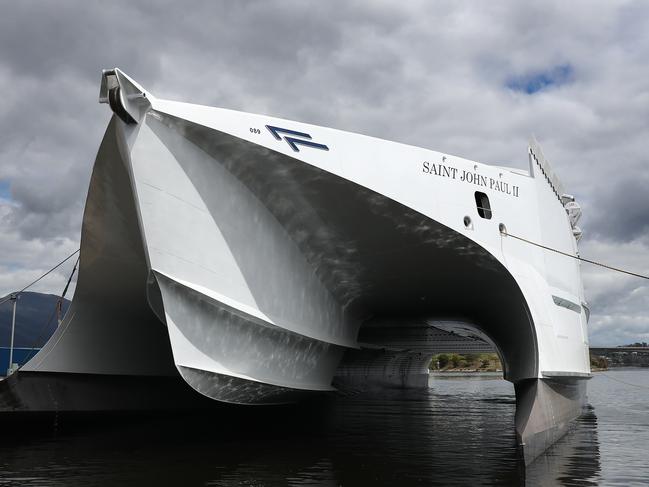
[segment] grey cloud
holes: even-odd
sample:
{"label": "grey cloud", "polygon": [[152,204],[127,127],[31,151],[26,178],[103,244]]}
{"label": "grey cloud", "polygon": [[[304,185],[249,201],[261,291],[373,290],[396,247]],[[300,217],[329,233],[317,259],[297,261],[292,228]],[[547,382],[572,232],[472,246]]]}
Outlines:
{"label": "grey cloud", "polygon": [[[107,2],[92,3],[64,0],[51,5],[30,0],[13,4],[4,10],[0,23],[0,41],[4,60],[8,60],[16,75],[44,80],[55,77],[63,73],[72,73],[80,79],[97,79],[97,70],[104,66],[104,62],[120,61],[133,69],[137,68],[156,76],[156,57],[140,49],[136,42],[151,34],[142,30],[142,18],[146,13],[135,3]],[[74,90],[73,85],[62,91]]]}
{"label": "grey cloud", "polygon": [[[569,192],[574,193],[584,208],[582,255],[633,268],[646,268],[649,249],[649,198],[645,197],[649,171],[645,139],[649,129],[649,65],[648,5],[641,2],[614,3],[601,1],[489,2],[304,2],[300,1],[192,2],[88,2],[63,0],[53,3],[22,1],[5,6],[0,20],[0,180],[11,181],[12,203],[0,205],[0,275],[18,281],[28,277],[78,246],[81,217],[92,164],[110,112],[97,102],[100,69],[119,66],[159,97],[268,114],[320,124],[427,147],[492,164],[527,168],[526,143],[531,132],[537,136]],[[586,288],[593,296],[593,341],[644,333],[642,317],[647,317],[646,290],[637,291],[597,272],[585,271]],[[569,83],[530,95],[508,89],[507,80],[563,65],[573,67]],[[615,246],[634,249],[621,257]],[[9,287],[8,278],[0,280],[0,287]]]}
{"label": "grey cloud", "polygon": [[[593,238],[617,241],[627,241],[639,238],[649,238],[649,171],[646,173],[624,175],[624,178],[611,184],[602,184],[592,199],[593,205],[591,216],[587,220],[587,226]],[[619,169],[626,173],[623,167]]]}

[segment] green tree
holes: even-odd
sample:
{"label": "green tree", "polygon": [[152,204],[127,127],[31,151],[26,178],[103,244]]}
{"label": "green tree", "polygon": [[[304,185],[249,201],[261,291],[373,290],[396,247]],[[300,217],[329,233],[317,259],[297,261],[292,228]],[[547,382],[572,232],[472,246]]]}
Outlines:
{"label": "green tree", "polygon": [[460,364],[461,359],[462,361],[462,357],[458,354],[455,353],[450,356],[450,360],[454,368],[457,368]]}
{"label": "green tree", "polygon": [[450,360],[448,354],[439,354],[437,357],[437,362],[438,360],[440,369],[442,369],[448,366]]}
{"label": "green tree", "polygon": [[466,365],[469,367],[473,368],[477,368],[479,365],[480,354],[474,353],[467,353],[469,354],[464,354],[464,360],[466,361]]}

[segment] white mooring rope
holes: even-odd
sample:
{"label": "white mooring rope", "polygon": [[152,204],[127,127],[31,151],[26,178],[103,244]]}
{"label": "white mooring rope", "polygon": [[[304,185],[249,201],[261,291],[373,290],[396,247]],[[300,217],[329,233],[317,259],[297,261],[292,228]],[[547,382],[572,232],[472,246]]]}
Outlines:
{"label": "white mooring rope", "polygon": [[573,255],[532,241],[509,233],[505,230],[501,230],[501,235],[511,237],[527,243],[574,259],[595,265],[611,270],[640,278],[649,280],[649,276],[618,268],[599,262],[583,258],[577,255]]}

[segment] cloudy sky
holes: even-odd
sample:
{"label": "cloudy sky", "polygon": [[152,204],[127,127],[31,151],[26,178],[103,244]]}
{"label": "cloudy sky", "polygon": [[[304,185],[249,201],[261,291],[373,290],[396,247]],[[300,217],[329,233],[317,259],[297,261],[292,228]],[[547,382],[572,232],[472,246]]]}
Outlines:
{"label": "cloudy sky", "polygon": [[[398,2],[366,1],[96,2],[59,0],[3,2],[0,29],[0,295],[23,285],[78,248],[82,213],[93,161],[111,111],[97,102],[101,68],[120,67],[158,97],[279,116],[417,145],[484,162],[527,168],[527,138],[534,133],[564,184],[583,206],[581,255],[649,275],[649,3],[637,1],[580,1],[504,2],[418,1]],[[592,303],[591,344],[609,345],[649,340],[649,282],[586,265],[582,266],[588,299]],[[61,293],[72,262],[36,286],[36,290]]]}

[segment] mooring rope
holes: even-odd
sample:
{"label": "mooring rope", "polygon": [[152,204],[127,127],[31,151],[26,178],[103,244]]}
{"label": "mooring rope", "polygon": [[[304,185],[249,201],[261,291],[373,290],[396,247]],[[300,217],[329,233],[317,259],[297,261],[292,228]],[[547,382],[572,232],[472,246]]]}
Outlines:
{"label": "mooring rope", "polygon": [[78,265],[80,258],[78,257],[68,279],[65,287],[60,297],[56,301],[53,309],[47,320],[43,325],[40,330],[35,340],[33,340],[30,350],[27,356],[24,360],[23,365],[29,361],[32,357],[38,343],[41,339],[45,331],[50,324],[53,318],[61,308],[63,300],[66,294],[71,283],[73,277]]}
{"label": "mooring rope", "polygon": [[4,300],[0,301],[0,305],[1,305],[10,300],[12,295],[16,295],[16,296],[20,294],[35,284],[48,275],[79,252],[80,250],[79,248],[72,253],[53,267],[36,279],[21,289],[21,290],[14,293],[10,293]]}
{"label": "mooring rope", "polygon": [[649,390],[649,387],[643,385],[630,383],[613,377],[603,372],[598,373],[614,381],[630,386]]}
{"label": "mooring rope", "polygon": [[509,233],[505,230],[501,230],[501,235],[511,237],[535,246],[584,262],[602,267],[611,270],[640,278],[649,280],[649,276],[618,268],[599,262],[583,258],[577,255],[573,255],[541,244]]}

